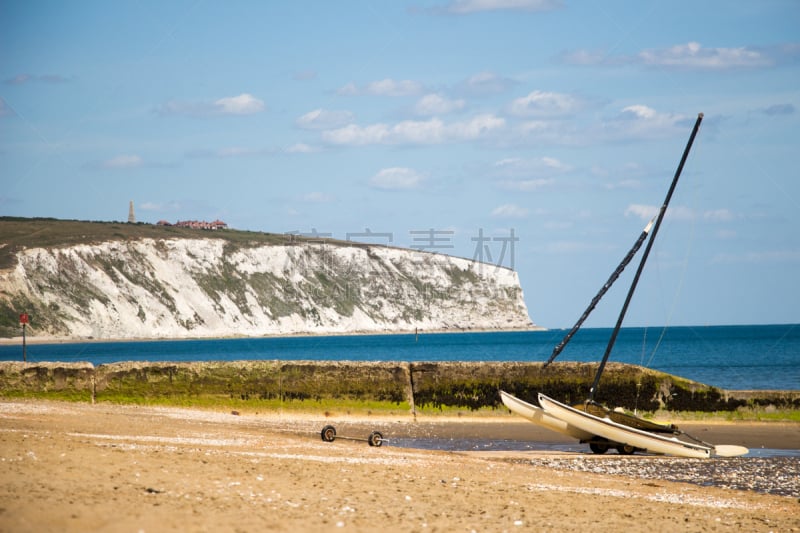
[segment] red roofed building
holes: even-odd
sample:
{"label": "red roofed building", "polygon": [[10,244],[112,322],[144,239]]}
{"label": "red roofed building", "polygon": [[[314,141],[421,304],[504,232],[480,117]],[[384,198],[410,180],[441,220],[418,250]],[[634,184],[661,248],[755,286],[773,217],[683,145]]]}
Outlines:
{"label": "red roofed building", "polygon": [[227,224],[222,221],[218,219],[212,222],[192,220],[186,221],[180,221],[176,222],[175,226],[182,227],[186,227],[196,229],[214,230],[223,229],[227,229]]}

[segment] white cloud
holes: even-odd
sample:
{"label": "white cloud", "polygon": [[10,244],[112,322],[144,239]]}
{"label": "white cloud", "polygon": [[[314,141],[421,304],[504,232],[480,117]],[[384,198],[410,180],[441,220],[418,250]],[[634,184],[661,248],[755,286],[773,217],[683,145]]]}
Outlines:
{"label": "white cloud", "polygon": [[514,204],[505,204],[497,207],[491,212],[491,216],[499,218],[524,218],[528,216],[529,210]]}
{"label": "white cloud", "polygon": [[175,115],[182,115],[198,117],[221,115],[249,115],[261,112],[266,109],[264,102],[250,94],[244,93],[237,96],[220,98],[214,101],[169,101],[155,109],[157,113],[164,116]]}
{"label": "white cloud", "polygon": [[416,188],[422,181],[422,176],[412,169],[403,167],[392,167],[381,170],[370,179],[370,185],[376,188],[388,190],[403,190]]}
{"label": "white cloud", "polygon": [[604,184],[603,187],[608,190],[629,189],[637,189],[641,187],[641,181],[634,179],[623,179],[613,183],[609,182]]}
{"label": "white cloud", "polygon": [[543,174],[548,175],[564,173],[572,170],[572,167],[555,158],[545,156],[532,159],[514,158],[508,158],[495,162],[494,167],[504,175],[518,176],[525,175],[541,175]]}
{"label": "white cloud", "polygon": [[644,105],[632,105],[626,107],[622,109],[622,114],[634,118],[642,119],[647,120],[652,120],[658,118],[658,114],[655,110]]}
{"label": "white cloud", "polygon": [[582,106],[580,101],[574,97],[566,94],[540,91],[536,90],[524,97],[518,98],[511,103],[510,112],[514,115],[522,117],[548,117],[569,115],[579,110]]}
{"label": "white cloud", "polygon": [[221,114],[244,115],[254,114],[265,110],[264,102],[250,94],[244,93],[238,96],[222,98],[214,102],[217,112]]}
{"label": "white cloud", "polygon": [[627,140],[652,139],[670,137],[677,134],[685,134],[687,130],[688,117],[684,115],[660,112],[648,106],[640,104],[625,106],[618,115],[603,123],[598,131],[597,135],[610,141],[623,139]]}
{"label": "white cloud", "polygon": [[722,47],[706,48],[696,41],[661,49],[644,49],[634,56],[611,56],[602,51],[580,49],[565,52],[560,55],[561,61],[567,64],[593,66],[591,65],[616,66],[635,64],[654,67],[699,70],[720,70],[740,68],[761,68],[773,66],[782,61],[786,62],[791,61],[796,57],[797,51],[793,45],[776,46],[758,49],[745,47],[727,48]]}
{"label": "white cloud", "polygon": [[[578,110],[585,106],[585,102],[574,100],[545,97],[526,99],[517,101],[515,112],[519,114],[541,113],[540,118],[511,122],[512,136],[506,137],[512,144],[525,145],[536,145],[585,146],[598,144],[672,138],[676,136],[685,136],[694,122],[694,118],[687,115],[666,113],[638,103],[621,108],[615,115],[581,124],[573,118],[578,116]],[[568,115],[571,104],[576,106],[574,115]],[[548,107],[547,102],[552,102],[552,107]]]}
{"label": "white cloud", "polygon": [[718,254],[712,258],[712,263],[800,263],[800,250],[773,250],[771,251],[761,251],[745,252],[738,254]]}
{"label": "white cloud", "polygon": [[722,208],[723,209],[718,209],[704,212],[702,217],[706,220],[717,222],[725,222],[733,220],[735,218],[733,214],[730,210]]}
{"label": "white cloud", "polygon": [[226,148],[222,148],[217,151],[217,156],[221,158],[237,157],[241,157],[253,155],[258,152],[252,149],[244,147],[228,147]]}
{"label": "white cloud", "polygon": [[555,184],[555,179],[551,176],[565,174],[570,171],[571,167],[554,158],[548,157],[542,157],[533,159],[509,158],[498,161],[494,164],[495,172],[506,178],[498,184],[504,188],[524,192],[531,192]]}
{"label": "white cloud", "polygon": [[555,9],[561,7],[562,2],[558,0],[453,0],[446,8],[446,12],[457,14],[466,14],[485,11],[509,10],[530,11],[546,11]]}
{"label": "white cloud", "polygon": [[565,145],[572,145],[585,143],[587,139],[587,132],[582,129],[577,131],[574,126],[565,121],[549,120],[528,120],[516,125],[515,132],[517,139],[529,143],[535,143],[540,144],[547,143]]}
{"label": "white cloud", "polygon": [[338,129],[322,132],[323,139],[327,142],[339,145],[398,144],[438,144],[443,142],[476,140],[504,127],[505,120],[490,114],[476,116],[468,120],[447,124],[438,118],[433,118],[423,121],[403,121],[393,125],[389,125],[380,123],[366,126],[360,126],[353,124]]}
{"label": "white cloud", "polygon": [[302,198],[303,201],[311,203],[329,203],[334,201],[334,197],[325,193],[316,191],[305,194]]}
{"label": "white cloud", "polygon": [[222,159],[270,155],[274,150],[263,148],[252,148],[237,146],[233,146],[216,149],[197,149],[186,153],[187,157],[201,159],[212,159],[217,158]]}
{"label": "white cloud", "polygon": [[152,161],[148,161],[139,155],[135,154],[123,154],[104,160],[94,160],[87,162],[83,165],[83,169],[94,171],[101,171],[105,170],[120,171],[142,168],[172,168],[176,166],[175,163]]}
{"label": "white cloud", "polygon": [[344,96],[352,96],[356,95],[360,92],[357,87],[353,82],[350,82],[337,90],[337,94]]}
{"label": "white cloud", "polygon": [[700,43],[690,42],[664,49],[652,49],[644,50],[638,54],[638,60],[644,64],[650,66],[716,70],[735,68],[754,68],[770,66],[774,64],[774,60],[761,52],[744,47],[734,48],[703,48]]}
{"label": "white cloud", "polygon": [[625,216],[635,216],[643,220],[650,220],[657,214],[659,210],[659,206],[636,204],[631,204],[626,208],[625,212]]}
{"label": "white cloud", "polygon": [[423,87],[421,83],[411,80],[396,80],[389,78],[371,82],[361,89],[355,83],[351,82],[340,88],[336,93],[344,96],[352,96],[364,94],[382,96],[398,97],[407,96],[415,96],[422,93]]}
{"label": "white cloud", "polygon": [[301,70],[293,73],[292,78],[297,81],[307,81],[312,80],[317,78],[317,72],[313,70]]}
{"label": "white cloud", "polygon": [[382,124],[375,124],[363,127],[355,124],[351,124],[342,128],[323,132],[322,136],[325,141],[339,145],[358,145],[379,144],[385,142],[389,136],[390,130],[389,126]]}
{"label": "white cloud", "polygon": [[508,189],[524,192],[530,192],[552,185],[556,181],[551,178],[532,178],[534,179],[512,180],[506,180],[501,182],[501,186]]}
{"label": "white cloud", "polygon": [[9,85],[20,85],[31,82],[56,83],[64,83],[69,81],[69,79],[59,74],[31,75],[33,74],[22,73],[24,74],[19,74],[11,78],[6,79],[5,83]]}
{"label": "white cloud", "polygon": [[470,77],[464,82],[460,86],[461,91],[475,95],[485,95],[501,93],[506,91],[515,83],[512,80],[498,76],[494,73],[485,71],[476,74]]}
{"label": "white cloud", "polygon": [[[658,214],[660,207],[655,205],[631,204],[625,211],[625,216],[633,215],[644,221],[648,221]],[[681,206],[672,206],[667,209],[666,217],[678,220],[692,220],[696,218],[695,212],[689,208]]]}
{"label": "white cloud", "polygon": [[289,153],[311,153],[317,151],[313,147],[307,144],[303,143],[296,143],[285,148],[284,152]]}
{"label": "white cloud", "polygon": [[412,96],[420,94],[422,90],[422,85],[418,82],[407,80],[401,80],[385,79],[369,83],[366,88],[366,92],[370,94],[386,96]]}
{"label": "white cloud", "polygon": [[505,119],[496,116],[492,114],[481,114],[467,121],[457,122],[448,127],[448,138],[467,140],[475,140],[493,131],[504,128],[505,124]]}
{"label": "white cloud", "polygon": [[114,169],[125,169],[141,167],[144,163],[143,159],[137,155],[121,155],[105,161],[100,165],[105,168]]}
{"label": "white cloud", "polygon": [[461,110],[467,105],[464,99],[449,99],[437,94],[427,94],[418,101],[414,107],[414,112],[419,115],[442,115]]}
{"label": "white cloud", "polygon": [[222,159],[231,158],[262,157],[285,153],[283,154],[302,153],[311,153],[317,151],[314,147],[304,143],[296,143],[285,147],[251,147],[233,146],[214,149],[197,149],[186,152],[186,156],[190,158],[203,159]]}
{"label": "white cloud", "polygon": [[304,129],[315,130],[324,130],[341,127],[353,121],[353,116],[352,112],[341,110],[342,111],[332,110],[316,109],[301,116],[296,122],[298,126]]}
{"label": "white cloud", "polygon": [[580,50],[576,50],[564,52],[560,56],[561,61],[567,64],[588,66],[593,65],[599,65],[608,63],[609,59],[605,51],[587,50],[582,49]]}
{"label": "white cloud", "polygon": [[31,75],[23,73],[24,74],[19,74],[11,78],[8,78],[3,82],[10,85],[21,85],[30,81],[34,78]]}
{"label": "white cloud", "polygon": [[767,107],[761,110],[762,113],[766,115],[771,116],[788,115],[793,114],[796,110],[793,104],[789,103],[785,103],[781,104],[775,104]]}
{"label": "white cloud", "polygon": [[506,158],[495,162],[494,167],[498,168],[515,167],[519,165],[524,159],[516,157],[514,158]]}
{"label": "white cloud", "polygon": [[427,121],[403,121],[395,125],[392,129],[392,135],[397,143],[424,144],[436,144],[440,143],[444,140],[445,132],[445,125],[439,118],[434,118]]}

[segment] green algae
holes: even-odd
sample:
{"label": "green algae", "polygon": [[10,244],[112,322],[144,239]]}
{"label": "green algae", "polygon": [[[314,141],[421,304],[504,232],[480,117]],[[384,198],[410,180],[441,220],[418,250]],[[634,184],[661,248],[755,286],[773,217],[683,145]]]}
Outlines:
{"label": "green algae", "polygon": [[[296,411],[350,413],[403,413],[464,415],[509,414],[499,399],[498,390],[504,390],[534,404],[539,392],[568,403],[579,403],[585,400],[594,377],[595,365],[586,363],[559,363],[545,368],[539,363],[414,362],[292,361],[266,360],[262,361],[160,362],[128,362],[94,366],[89,363],[40,363],[0,362],[0,397],[183,406],[250,411]],[[678,413],[693,418],[710,415],[735,420],[781,420],[798,421],[800,410],[800,391],[727,391],[642,367],[614,363],[607,366],[596,400],[612,407],[620,407],[649,416],[662,412]]]}

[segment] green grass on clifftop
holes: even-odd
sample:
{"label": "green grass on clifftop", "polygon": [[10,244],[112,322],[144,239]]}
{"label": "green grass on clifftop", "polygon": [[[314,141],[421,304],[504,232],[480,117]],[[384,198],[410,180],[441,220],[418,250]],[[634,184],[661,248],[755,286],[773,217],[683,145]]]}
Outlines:
{"label": "green grass on clifftop", "polygon": [[[217,231],[139,223],[65,220],[46,218],[0,217],[0,269],[13,267],[15,254],[22,249],[35,247],[52,248],[115,241],[128,241],[144,239],[203,239],[212,238],[225,240],[234,247],[257,244],[280,245],[308,241],[303,237],[292,235],[245,231],[229,229]],[[351,246],[359,243],[346,243]]]}

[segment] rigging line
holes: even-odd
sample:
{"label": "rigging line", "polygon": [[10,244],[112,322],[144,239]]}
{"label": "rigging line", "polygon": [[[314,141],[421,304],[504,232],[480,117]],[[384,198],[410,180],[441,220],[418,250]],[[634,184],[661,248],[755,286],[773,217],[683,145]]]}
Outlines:
{"label": "rigging line", "polygon": [[682,171],[703,118],[703,113],[699,113],[691,134],[681,158],[663,204],[659,210],[657,219],[642,256],[611,336],[592,383],[589,393],[588,403],[593,402],[599,382],[622,325],[624,318],[657,234]]}
{"label": "rigging line", "polygon": [[[679,281],[675,290],[671,305],[668,312],[664,325],[647,362],[646,367],[651,367],[653,361],[670,325],[677,306],[679,295],[682,293],[688,270],[689,257],[691,257],[695,239],[697,227],[696,216],[692,216],[691,232],[688,240]],[[694,199],[693,204],[696,205],[697,193],[696,187],[694,190]]]}
{"label": "rigging line", "polygon": [[[640,398],[642,385],[642,375],[640,372],[636,384],[636,393],[634,403],[634,414],[638,417],[638,402]],[[640,358],[640,366],[644,366],[644,363],[643,363],[646,351],[647,332],[648,328],[644,327],[641,353]]]}
{"label": "rigging line", "polygon": [[[790,328],[785,331],[783,335],[779,338],[770,346],[770,350],[774,350],[778,345],[781,342],[798,326],[792,324]],[[770,354],[770,352],[768,352],[764,355]]]}
{"label": "rigging line", "polygon": [[642,342],[642,346],[640,358],[640,366],[645,366],[644,361],[646,352],[647,332],[648,328],[644,327],[643,337]]}
{"label": "rigging line", "polygon": [[633,246],[592,300],[587,308],[572,328],[554,349],[548,360],[544,363],[543,368],[546,368],[561,352],[564,348],[598,304],[600,300],[610,288],[633,258],[647,237],[657,218],[653,217],[644,229]]}

